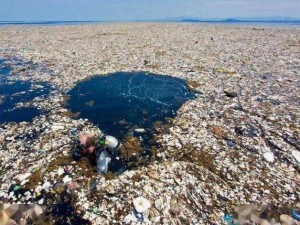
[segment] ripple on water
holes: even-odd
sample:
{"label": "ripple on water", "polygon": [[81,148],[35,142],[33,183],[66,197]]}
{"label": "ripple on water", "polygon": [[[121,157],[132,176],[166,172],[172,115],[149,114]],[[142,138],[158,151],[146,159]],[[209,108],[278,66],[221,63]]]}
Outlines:
{"label": "ripple on water", "polygon": [[183,80],[169,76],[158,75],[141,72],[133,72],[131,73],[119,72],[105,76],[97,76],[79,83],[68,93],[70,94],[69,107],[72,112],[80,112],[81,117],[86,118],[98,125],[101,130],[108,134],[121,138],[129,132],[132,128],[137,127],[146,129],[151,128],[156,121],[166,122],[165,117],[174,118],[177,110],[188,100],[193,98],[194,94],[189,89],[186,82]]}

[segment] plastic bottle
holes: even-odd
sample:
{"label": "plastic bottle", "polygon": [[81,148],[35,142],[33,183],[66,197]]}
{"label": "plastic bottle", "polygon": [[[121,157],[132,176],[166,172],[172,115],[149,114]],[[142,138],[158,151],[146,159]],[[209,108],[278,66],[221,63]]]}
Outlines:
{"label": "plastic bottle", "polygon": [[99,156],[97,162],[97,173],[107,173],[108,167],[109,162],[110,164],[111,158],[109,156],[109,155],[106,150],[103,150]]}

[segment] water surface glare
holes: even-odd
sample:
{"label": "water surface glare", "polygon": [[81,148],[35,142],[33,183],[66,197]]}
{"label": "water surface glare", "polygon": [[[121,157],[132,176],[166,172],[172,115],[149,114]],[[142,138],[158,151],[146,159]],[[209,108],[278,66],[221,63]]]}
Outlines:
{"label": "water surface glare", "polygon": [[166,117],[172,118],[176,115],[176,111],[188,100],[194,98],[194,93],[189,90],[187,83],[183,80],[169,76],[159,75],[141,72],[133,72],[129,73],[119,72],[105,76],[97,76],[79,83],[68,93],[70,94],[69,107],[73,113],[80,112],[80,117],[88,119],[99,126],[100,129],[107,134],[113,135],[119,138],[123,137],[134,128],[142,128],[147,129],[152,128],[154,122],[158,121],[165,122]]}

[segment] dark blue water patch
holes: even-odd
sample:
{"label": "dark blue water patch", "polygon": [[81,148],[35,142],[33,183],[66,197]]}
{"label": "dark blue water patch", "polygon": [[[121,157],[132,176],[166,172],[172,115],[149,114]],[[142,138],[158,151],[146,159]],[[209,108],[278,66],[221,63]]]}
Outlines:
{"label": "dark blue water patch", "polygon": [[45,73],[52,72],[46,67],[44,67],[32,62],[33,61],[23,61],[17,58],[9,58],[7,59],[0,59],[0,79],[4,79],[9,75],[18,75],[18,73],[27,71],[31,70],[32,71],[33,70],[37,72],[47,72]]}
{"label": "dark blue water patch", "polygon": [[8,75],[10,72],[10,68],[6,66],[2,66],[4,67],[0,67],[0,76]]}
{"label": "dark blue water patch", "polygon": [[34,84],[29,81],[7,81],[3,82],[2,83],[0,79],[0,123],[7,122],[12,122],[31,121],[34,117],[38,116],[41,112],[35,108],[15,108],[18,103],[23,102],[28,102],[32,101],[36,97],[42,97],[49,94],[51,89],[50,86],[44,83]]}
{"label": "dark blue water patch", "polygon": [[0,79],[2,79],[8,75],[11,71],[11,67],[10,66],[5,64],[6,60],[2,59],[0,59]]}
{"label": "dark blue water patch", "polygon": [[13,122],[30,121],[41,113],[38,109],[32,107],[28,108],[16,108],[17,104],[23,102],[28,102],[32,101],[36,97],[42,97],[48,95],[52,89],[49,84],[43,83],[34,83],[30,81],[13,81],[8,79],[9,74],[11,73],[12,67],[6,65],[21,65],[22,63],[18,60],[8,60],[0,60],[0,68],[5,68],[5,70],[0,70],[0,123],[7,122]]}
{"label": "dark blue water patch", "polygon": [[121,138],[128,134],[134,128],[142,128],[147,129],[152,128],[156,121],[166,122],[167,117],[171,118],[175,117],[177,111],[187,100],[192,99],[195,95],[189,89],[187,83],[183,80],[169,76],[158,75],[141,72],[124,73],[120,72],[104,76],[97,76],[79,83],[69,92],[70,98],[68,105],[72,112],[81,112],[80,117],[88,119],[97,125],[105,133]]}
{"label": "dark blue water patch", "polygon": [[39,115],[40,115],[40,111],[35,108],[23,108],[21,109],[17,109],[10,111],[0,112],[1,119],[0,120],[1,123],[6,122],[17,122],[30,121],[35,117]]}

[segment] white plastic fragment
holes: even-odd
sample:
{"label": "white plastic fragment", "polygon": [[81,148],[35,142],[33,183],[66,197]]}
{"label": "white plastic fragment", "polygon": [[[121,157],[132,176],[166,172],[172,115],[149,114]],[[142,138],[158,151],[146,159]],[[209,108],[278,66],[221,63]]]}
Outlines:
{"label": "white plastic fragment", "polygon": [[60,175],[64,174],[64,169],[61,167],[59,167],[58,171],[57,169],[57,173],[60,177]]}
{"label": "white plastic fragment", "polygon": [[141,196],[138,197],[133,200],[133,205],[135,209],[138,213],[142,213],[146,211],[151,207],[151,203],[145,198]]}
{"label": "white plastic fragment", "polygon": [[39,200],[38,203],[39,204],[43,204],[44,200],[44,198],[43,198]]}
{"label": "white plastic fragment", "polygon": [[89,207],[89,203],[87,202],[83,204],[83,207],[86,209],[90,208]]}
{"label": "white plastic fragment", "polygon": [[72,181],[72,178],[67,175],[63,178],[63,182],[65,183],[69,183],[68,182]]}
{"label": "white plastic fragment", "polygon": [[292,152],[293,157],[295,158],[298,163],[300,163],[300,151],[294,150]]}
{"label": "white plastic fragment", "polygon": [[112,136],[108,135],[106,135],[105,139],[105,143],[110,150],[112,151],[117,149],[117,147],[118,149],[120,145],[119,140]]}
{"label": "white plastic fragment", "polygon": [[65,126],[61,123],[53,123],[52,128],[53,131],[56,131],[65,129]]}
{"label": "white plastic fragment", "polygon": [[39,185],[35,188],[35,192],[38,193],[40,193],[42,191],[43,187]]}
{"label": "white plastic fragment", "polygon": [[275,158],[274,157],[274,153],[272,152],[266,152],[263,154],[263,158],[267,161],[272,163],[273,161],[274,163]]}
{"label": "white plastic fragment", "polygon": [[143,128],[138,128],[134,130],[136,131],[134,132],[141,133],[145,133],[147,131]]}
{"label": "white plastic fragment", "polygon": [[43,185],[43,189],[47,189],[51,186],[50,182],[46,181]]}
{"label": "white plastic fragment", "polygon": [[22,181],[29,177],[31,174],[32,173],[27,173],[23,174],[20,174],[18,177],[19,180]]}
{"label": "white plastic fragment", "polygon": [[19,184],[22,186],[26,184],[26,183],[30,180],[26,179],[24,180]]}
{"label": "white plastic fragment", "polygon": [[137,222],[137,218],[131,213],[126,216],[125,217],[123,221],[124,224],[130,224],[134,222],[135,224]]}

